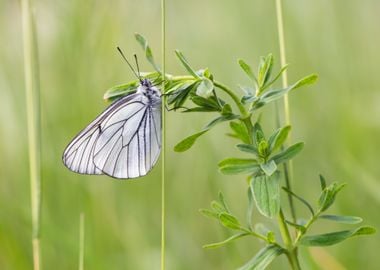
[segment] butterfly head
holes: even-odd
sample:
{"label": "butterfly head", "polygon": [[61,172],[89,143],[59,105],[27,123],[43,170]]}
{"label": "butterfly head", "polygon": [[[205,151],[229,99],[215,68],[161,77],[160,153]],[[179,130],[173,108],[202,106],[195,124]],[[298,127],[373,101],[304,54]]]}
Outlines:
{"label": "butterfly head", "polygon": [[151,101],[152,100],[159,99],[161,95],[160,91],[158,88],[154,86],[150,80],[145,78],[140,81],[140,84],[137,89],[137,93],[139,93],[143,95]]}

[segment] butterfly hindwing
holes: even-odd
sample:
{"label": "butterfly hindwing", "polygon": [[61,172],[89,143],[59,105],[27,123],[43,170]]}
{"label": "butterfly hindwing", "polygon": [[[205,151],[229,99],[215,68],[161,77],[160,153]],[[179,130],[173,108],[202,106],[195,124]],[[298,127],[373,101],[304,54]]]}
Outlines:
{"label": "butterfly hindwing", "polygon": [[[94,165],[106,174],[116,178],[134,178],[142,176],[149,172],[158,159],[161,147],[161,103],[157,102],[153,104],[149,104],[144,101],[144,97],[141,95],[132,100],[128,103],[121,106],[116,111],[104,118],[100,126],[102,131],[96,142],[94,152]],[[153,122],[159,122],[159,124]]]}

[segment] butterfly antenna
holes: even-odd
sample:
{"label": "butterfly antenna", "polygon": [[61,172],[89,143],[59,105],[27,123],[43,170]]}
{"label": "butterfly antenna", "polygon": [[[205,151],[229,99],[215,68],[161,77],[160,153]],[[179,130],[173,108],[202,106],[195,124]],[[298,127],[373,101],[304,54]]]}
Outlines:
{"label": "butterfly antenna", "polygon": [[141,81],[141,77],[140,70],[138,62],[137,56],[138,55],[134,54],[134,57],[138,73],[139,80]]}
{"label": "butterfly antenna", "polygon": [[122,57],[126,62],[134,74],[139,80],[141,83],[141,79],[139,75],[139,74],[136,73],[136,72],[130,63],[127,59],[124,54],[120,48],[121,47],[117,47],[117,49],[121,55]]}

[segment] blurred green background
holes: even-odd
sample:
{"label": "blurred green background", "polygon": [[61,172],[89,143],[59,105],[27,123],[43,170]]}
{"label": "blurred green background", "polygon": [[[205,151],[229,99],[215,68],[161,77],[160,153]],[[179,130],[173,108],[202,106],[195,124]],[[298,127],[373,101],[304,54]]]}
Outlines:
{"label": "blurred green background", "polygon": [[[43,196],[41,238],[43,269],[76,269],[78,264],[79,214],[85,212],[85,269],[159,269],[160,254],[160,164],[145,178],[131,181],[119,181],[101,176],[82,176],[68,171],[61,162],[62,151],[71,138],[106,107],[101,95],[110,87],[131,80],[133,75],[116,51],[115,46],[121,46],[129,56],[137,52],[143,70],[151,70],[133,36],[138,31],[149,40],[158,62],[160,62],[160,2],[151,0],[109,1],[70,0],[62,1],[34,0],[37,21],[41,76]],[[305,150],[295,160],[294,189],[314,202],[319,192],[318,174],[323,173],[328,180],[344,181],[349,184],[332,210],[342,214],[363,216],[366,224],[380,228],[380,184],[379,179],[380,169],[378,157],[380,128],[380,78],[378,74],[380,59],[379,1],[286,0],[284,4],[285,31],[290,82],[315,71],[321,76],[318,84],[291,95],[291,115],[293,126],[293,141],[302,140],[306,142]],[[233,269],[243,264],[263,245],[254,239],[246,239],[216,250],[202,250],[202,244],[223,240],[229,234],[216,223],[201,216],[197,209],[207,207],[219,190],[223,191],[233,211],[243,218],[247,203],[245,177],[227,177],[218,173],[216,163],[226,156],[237,154],[233,139],[224,136],[227,126],[221,125],[205,136],[188,152],[180,154],[171,151],[176,142],[201,128],[207,121],[203,115],[169,112],[167,120],[167,269]],[[275,9],[275,1],[243,0],[176,1],[167,0],[167,71],[173,74],[186,74],[173,54],[175,48],[181,49],[195,68],[209,67],[216,79],[236,89],[238,84],[249,85],[248,80],[237,65],[237,58],[243,58],[256,67],[259,56],[272,52],[279,59]],[[28,166],[21,16],[19,0],[0,0],[0,152],[0,269],[32,269],[30,194]],[[378,269],[380,235],[369,237],[353,238],[343,244],[312,252],[326,269]],[[319,222],[314,232],[344,228],[328,222]],[[266,131],[273,127],[272,108],[267,108],[263,121]],[[288,269],[283,256],[271,265],[269,269]],[[275,224],[256,215],[255,219],[275,229]],[[297,208],[300,216],[306,214],[302,206]]]}

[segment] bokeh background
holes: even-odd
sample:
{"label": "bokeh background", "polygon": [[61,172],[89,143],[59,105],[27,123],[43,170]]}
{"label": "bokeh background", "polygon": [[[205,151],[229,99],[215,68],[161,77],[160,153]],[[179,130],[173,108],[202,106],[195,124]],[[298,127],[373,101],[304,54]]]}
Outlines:
{"label": "bokeh background", "polygon": [[[129,56],[137,52],[143,70],[151,70],[133,36],[138,31],[149,40],[157,61],[161,63],[160,2],[151,0],[107,1],[71,0],[61,1],[35,0],[41,75],[42,155],[43,196],[41,234],[43,269],[77,269],[78,263],[79,215],[85,212],[85,269],[158,269],[160,257],[160,164],[145,178],[131,181],[119,181],[102,176],[81,176],[68,171],[61,163],[62,151],[71,138],[107,106],[101,96],[110,87],[133,79],[133,75],[116,51],[115,46],[121,46]],[[343,181],[348,183],[331,212],[362,216],[367,224],[380,228],[379,206],[380,202],[379,161],[380,109],[379,72],[380,54],[379,1],[285,0],[284,5],[285,30],[290,82],[315,71],[321,76],[317,85],[293,93],[290,98],[294,141],[302,140],[306,142],[305,150],[295,159],[294,189],[315,202],[319,191],[318,174],[323,173],[329,181]],[[197,209],[207,207],[220,190],[224,192],[232,210],[243,219],[247,203],[245,195],[246,185],[244,177],[226,177],[217,172],[217,162],[226,156],[238,154],[234,147],[234,140],[225,136],[227,125],[221,125],[205,136],[188,152],[181,154],[172,152],[173,146],[182,138],[199,130],[207,121],[205,115],[195,114],[191,115],[169,112],[167,124],[167,269],[234,269],[246,262],[263,245],[254,239],[246,239],[216,250],[202,250],[201,245],[226,238],[230,234],[215,222],[200,215]],[[195,68],[209,67],[216,79],[234,87],[251,83],[237,66],[237,58],[243,58],[256,67],[259,56],[272,52],[278,60],[279,54],[274,1],[246,0],[233,1],[209,0],[178,1],[167,0],[167,71],[174,74],[186,74],[173,53],[176,48],[181,49]],[[31,241],[30,187],[28,176],[27,141],[21,18],[19,1],[0,0],[0,179],[0,269],[32,269]],[[311,252],[320,264],[314,269],[378,269],[380,236],[349,239],[343,244]],[[268,107],[263,120],[265,129],[269,131],[273,128],[273,107]],[[313,232],[346,228],[327,222],[320,222]],[[287,269],[285,258],[279,257],[269,269]],[[256,212],[255,219],[275,229],[273,221],[263,219]],[[299,216],[306,215],[304,207],[298,206]]]}

